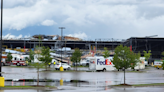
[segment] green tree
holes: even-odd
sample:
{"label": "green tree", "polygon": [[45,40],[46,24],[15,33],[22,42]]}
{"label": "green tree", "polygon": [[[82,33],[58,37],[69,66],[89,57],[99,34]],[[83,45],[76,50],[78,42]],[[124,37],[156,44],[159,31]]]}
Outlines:
{"label": "green tree", "polygon": [[28,61],[30,62],[34,60],[34,55],[35,55],[34,51],[30,50],[29,56],[29,60]]}
{"label": "green tree", "polygon": [[77,70],[77,62],[80,62],[82,53],[81,52],[77,47],[72,55],[71,60],[71,61],[75,63],[76,63],[76,72]]}
{"label": "green tree", "polygon": [[39,70],[44,67],[44,64],[42,63],[36,63],[33,62],[29,63],[29,65],[36,68],[37,70],[37,87],[39,84]]}
{"label": "green tree", "polygon": [[126,46],[120,45],[121,46],[117,46],[115,49],[115,53],[113,58],[114,59],[110,61],[115,65],[113,66],[117,67],[115,68],[119,70],[120,69],[124,69],[124,85],[125,83],[125,69],[130,68],[132,65],[133,62],[134,66],[136,64],[138,60],[135,59],[138,59],[137,55],[132,52],[134,51],[130,51],[130,48]]}
{"label": "green tree", "polygon": [[47,72],[47,67],[49,64],[49,62],[50,64],[53,58],[51,58],[50,51],[49,47],[45,47],[43,46],[41,50],[41,57],[39,57],[39,61],[42,61],[45,66]]}
{"label": "green tree", "polygon": [[103,55],[104,59],[105,58],[109,57],[110,53],[107,49],[108,48],[104,47],[105,52],[104,50]]}
{"label": "green tree", "polygon": [[130,64],[131,69],[135,70],[134,69],[134,68],[137,64],[137,62],[141,62],[140,59],[141,55],[140,52],[138,53],[130,53],[132,54],[131,57],[131,66]]}
{"label": "green tree", "polygon": [[7,56],[7,60],[8,62],[12,61],[12,57],[13,58],[10,52],[9,54],[8,52]]}
{"label": "green tree", "polygon": [[[161,58],[163,59],[162,62],[163,62],[162,64],[162,68],[164,71],[164,57]],[[162,53],[162,56],[164,56],[164,50]]]}
{"label": "green tree", "polygon": [[147,62],[148,62],[149,59],[152,54],[151,55],[151,50],[147,51],[149,52],[145,51],[142,52],[144,52],[144,56]]}

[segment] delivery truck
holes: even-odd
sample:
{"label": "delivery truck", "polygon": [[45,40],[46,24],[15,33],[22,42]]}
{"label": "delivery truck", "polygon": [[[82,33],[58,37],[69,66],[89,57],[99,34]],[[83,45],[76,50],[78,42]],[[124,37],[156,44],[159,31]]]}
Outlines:
{"label": "delivery truck", "polygon": [[[109,71],[116,70],[116,68],[115,68],[113,63],[110,61],[113,60],[113,57],[109,57],[105,59],[105,58],[101,56],[96,56],[98,57],[87,57],[86,59],[90,61],[89,66],[89,70],[96,71]],[[134,68],[136,70],[145,69],[145,65],[144,61],[145,63],[145,58],[141,57],[140,58],[140,62],[138,62]],[[127,69],[132,69],[130,68],[129,68]]]}
{"label": "delivery truck", "polygon": [[96,57],[87,57],[86,59],[90,61],[89,68],[89,70],[94,71],[105,71],[103,72],[107,71],[111,71],[116,69],[111,61],[113,58],[114,57],[109,57],[105,59],[104,57],[98,56]]}

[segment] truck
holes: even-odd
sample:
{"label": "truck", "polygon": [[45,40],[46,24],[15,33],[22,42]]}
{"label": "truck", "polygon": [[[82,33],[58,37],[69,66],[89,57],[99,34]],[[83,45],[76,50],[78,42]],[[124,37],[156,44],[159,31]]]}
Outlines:
{"label": "truck", "polygon": [[11,65],[11,61],[6,61],[7,59],[7,55],[6,54],[2,54],[2,55],[1,59],[2,57],[1,64],[3,66]]}
{"label": "truck", "polygon": [[26,57],[30,57],[27,55],[23,55],[15,54],[11,54],[13,58],[12,59],[12,65],[21,66],[27,66],[28,65],[28,61],[25,60]]}
{"label": "truck", "polygon": [[89,60],[88,60],[85,58],[84,58],[80,60],[80,65],[85,66],[89,66],[89,62],[90,64]]}
{"label": "truck", "polygon": [[113,57],[109,57],[105,59],[105,58],[101,56],[96,56],[98,57],[87,57],[86,59],[90,61],[89,68],[89,70],[93,71],[97,70],[95,71],[105,71],[103,72],[107,71],[111,71],[117,69],[113,66],[115,65],[110,61],[114,58]]}
{"label": "truck", "polygon": [[[96,57],[87,57],[86,59],[90,61],[89,68],[89,70],[103,71],[106,72],[104,71],[109,71],[116,70],[116,68],[115,68],[113,63],[110,61],[113,60],[113,57],[109,57],[105,59],[104,57],[100,56]],[[145,69],[145,62],[144,64],[145,58],[141,57],[140,58],[140,62],[138,62],[134,68],[136,70]],[[127,68],[130,69],[132,68]]]}
{"label": "truck", "polygon": [[146,60],[145,62],[145,57],[140,57],[140,62],[138,62],[134,68],[136,70],[145,69],[145,64],[147,64]]}
{"label": "truck", "polygon": [[163,60],[154,60],[154,67],[158,69],[162,68]]}

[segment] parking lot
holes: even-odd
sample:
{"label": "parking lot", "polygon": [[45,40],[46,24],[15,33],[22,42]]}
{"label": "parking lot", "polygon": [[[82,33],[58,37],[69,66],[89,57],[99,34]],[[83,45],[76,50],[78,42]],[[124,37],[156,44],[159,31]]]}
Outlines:
{"label": "parking lot", "polygon": [[[51,82],[47,83],[41,82],[40,85],[52,85],[62,89],[70,89],[70,88],[78,90],[79,89],[83,90],[87,89],[94,90],[98,90],[112,89],[108,86],[113,85],[115,85],[123,83],[123,71],[119,71],[101,72],[53,72],[47,71],[49,72],[40,72],[40,79],[50,79],[59,80],[60,82],[61,78],[64,82],[61,86],[59,82]],[[158,83],[164,83],[164,71],[160,69],[160,70],[153,67],[148,67],[144,70],[140,71],[127,71],[125,77],[126,75],[126,83],[129,84],[139,84]],[[5,78],[6,79],[37,79],[37,72],[35,68],[26,68],[6,66],[4,67],[2,67],[3,75]],[[35,82],[25,82],[24,84],[21,82],[6,82],[5,85],[34,85],[37,83]],[[88,82],[82,83],[72,83],[68,82],[71,80],[83,80]],[[79,70],[82,69],[87,70],[87,68],[78,68]],[[117,89],[121,90],[123,89],[119,88]],[[118,91],[113,91],[116,92],[120,92]],[[41,71],[43,70],[42,68]],[[136,92],[138,92],[137,90]]]}

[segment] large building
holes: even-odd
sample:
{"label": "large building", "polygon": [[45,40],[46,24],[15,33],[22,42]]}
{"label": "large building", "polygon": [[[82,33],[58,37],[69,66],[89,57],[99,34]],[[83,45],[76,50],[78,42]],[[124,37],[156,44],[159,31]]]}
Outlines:
{"label": "large building", "polygon": [[144,52],[143,54],[143,51],[147,51],[151,50],[152,56],[151,54],[150,60],[152,61],[156,59],[161,59],[163,57],[161,54],[164,50],[164,38],[159,38],[155,37],[157,38],[151,37],[132,37],[128,39],[124,42],[124,46],[125,45],[130,47],[131,46],[133,51],[136,53],[140,52],[143,57]]}
{"label": "large building", "polygon": [[[132,47],[132,49],[135,53],[140,52],[143,57],[143,53],[144,49],[146,51],[151,50],[152,54],[150,60],[161,59],[162,57],[161,53],[164,51],[164,38],[160,38],[146,37],[132,37],[124,41],[117,41],[112,39],[106,40],[101,40],[101,39],[93,41],[85,41],[81,39],[73,37],[64,36],[61,42],[61,37],[57,35],[49,36],[41,35],[36,35],[32,37],[34,38],[26,39],[3,39],[3,47],[8,48],[18,48],[16,47],[25,48],[30,48],[28,49],[35,48],[38,44],[50,47],[52,49],[57,49],[63,47],[69,47],[72,49],[77,48],[85,50],[90,50],[94,48],[96,48],[96,50],[103,50],[105,46],[106,47],[110,50],[114,50],[114,48],[121,44],[125,45],[126,46]],[[40,37],[38,36],[41,36],[41,39],[37,39]]]}

